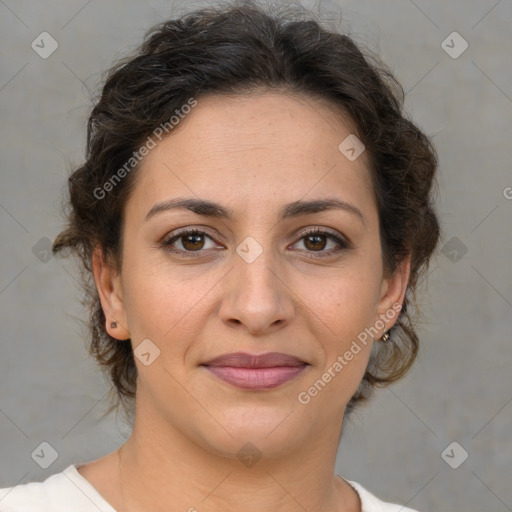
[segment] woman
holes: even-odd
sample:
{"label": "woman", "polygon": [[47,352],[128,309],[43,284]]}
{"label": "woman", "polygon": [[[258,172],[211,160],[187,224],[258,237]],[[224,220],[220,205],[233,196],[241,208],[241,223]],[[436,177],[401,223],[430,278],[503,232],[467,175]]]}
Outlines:
{"label": "woman", "polygon": [[416,287],[438,242],[439,228],[431,197],[437,161],[435,150],[426,136],[402,114],[403,91],[386,68],[363,54],[349,37],[328,31],[308,17],[268,12],[254,4],[245,2],[197,11],[153,28],[136,54],[113,67],[88,123],[87,160],[69,179],[70,205],[67,228],[54,241],[55,254],[68,249],[80,257],[90,305],[91,353],[110,377],[117,403],[133,420],[132,436],[118,450],[98,460],[70,467],[40,483],[34,482],[2,490],[1,511],[187,511],[300,511],[385,512],[410,509],[381,501],[361,485],[333,473],[344,419],[378,387],[400,379],[413,363],[419,344],[410,310]]}

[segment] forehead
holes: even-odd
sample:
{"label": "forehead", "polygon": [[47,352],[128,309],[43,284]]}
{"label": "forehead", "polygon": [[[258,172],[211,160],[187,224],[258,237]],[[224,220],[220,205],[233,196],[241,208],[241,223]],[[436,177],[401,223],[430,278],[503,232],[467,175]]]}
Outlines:
{"label": "forehead", "polygon": [[365,153],[352,162],[339,149],[340,143],[355,131],[355,125],[329,102],[307,96],[274,92],[264,92],[242,96],[209,95],[200,97],[196,106],[180,121],[179,125],[146,156],[138,172],[137,184],[130,200],[146,210],[156,202],[179,196],[195,196],[220,202],[237,202],[246,207],[252,204],[269,207],[273,204],[295,201],[307,195],[311,198],[335,194],[361,204],[373,200],[373,192]]}
{"label": "forehead", "polygon": [[[160,149],[164,150],[167,142],[172,146],[180,145],[185,150],[189,150],[187,155],[190,160],[194,155],[189,149],[194,148],[222,158],[236,158],[236,152],[263,149],[267,152],[276,151],[292,151],[296,158],[308,153],[317,161],[321,159],[320,149],[327,150],[331,156],[333,150],[337,151],[339,144],[344,137],[356,130],[352,120],[327,100],[310,97],[303,94],[265,91],[244,95],[226,95],[210,94],[199,98],[198,104],[180,123],[177,129],[160,145]],[[157,158],[158,150],[152,155]],[[175,138],[174,145],[170,138]]]}

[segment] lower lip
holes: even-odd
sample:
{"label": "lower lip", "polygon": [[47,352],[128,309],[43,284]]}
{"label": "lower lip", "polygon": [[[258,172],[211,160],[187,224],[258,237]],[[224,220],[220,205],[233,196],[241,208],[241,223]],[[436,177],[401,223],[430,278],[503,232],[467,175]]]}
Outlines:
{"label": "lower lip", "polygon": [[256,390],[272,389],[293,379],[301,373],[308,366],[305,364],[300,366],[286,367],[252,368],[229,367],[213,366],[205,366],[209,371],[222,380],[238,388]]}

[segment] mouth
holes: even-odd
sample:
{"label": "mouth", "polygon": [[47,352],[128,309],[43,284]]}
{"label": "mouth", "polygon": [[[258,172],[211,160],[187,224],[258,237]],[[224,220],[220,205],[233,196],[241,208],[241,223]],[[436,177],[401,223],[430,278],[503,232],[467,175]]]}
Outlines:
{"label": "mouth", "polygon": [[275,352],[257,355],[239,352],[220,356],[202,364],[214,376],[236,387],[243,389],[258,390],[273,389],[295,378],[305,370],[310,365],[295,356]]}

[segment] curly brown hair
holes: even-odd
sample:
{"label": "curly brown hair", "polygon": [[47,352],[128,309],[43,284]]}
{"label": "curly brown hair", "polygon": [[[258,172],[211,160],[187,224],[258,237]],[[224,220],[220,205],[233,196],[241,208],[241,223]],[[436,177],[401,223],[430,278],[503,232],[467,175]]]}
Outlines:
{"label": "curly brown hair", "polygon": [[391,273],[410,253],[411,265],[406,297],[388,343],[374,343],[369,363],[359,387],[347,405],[346,414],[350,413],[355,405],[367,399],[375,386],[384,386],[402,377],[410,368],[418,352],[417,313],[411,315],[410,308],[417,307],[416,291],[420,275],[424,275],[441,233],[432,198],[438,157],[431,141],[403,112],[404,94],[402,87],[378,57],[365,48],[363,52],[350,37],[328,29],[310,13],[296,8],[263,8],[255,2],[236,1],[197,10],[151,27],[135,54],[119,61],[109,70],[101,94],[88,120],[86,161],[69,176],[68,183],[70,199],[66,206],[66,226],[53,243],[53,254],[69,249],[78,257],[84,291],[84,303],[89,308],[90,352],[111,380],[111,406],[108,412],[121,407],[132,416],[137,374],[131,343],[121,342],[107,334],[104,314],[92,276],[92,256],[96,245],[101,248],[105,258],[120,271],[124,206],[135,183],[138,165],[106,192],[104,186],[133,156],[150,135],[192,97],[198,99],[204,94],[246,94],[256,90],[278,90],[327,100],[355,122],[358,136],[365,145],[377,203],[384,268]]}

